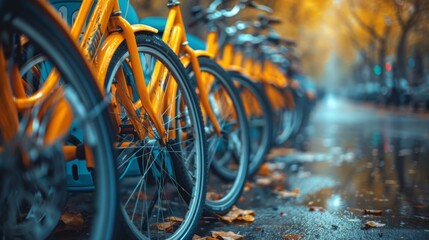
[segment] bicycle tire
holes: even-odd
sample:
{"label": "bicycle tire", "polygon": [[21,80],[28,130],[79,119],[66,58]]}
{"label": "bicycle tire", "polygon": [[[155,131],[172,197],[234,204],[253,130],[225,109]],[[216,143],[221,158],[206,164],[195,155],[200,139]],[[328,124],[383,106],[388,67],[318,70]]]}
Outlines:
{"label": "bicycle tire", "polygon": [[[294,129],[296,124],[295,121],[296,115],[293,110],[289,109],[288,105],[281,108],[273,109],[274,123],[275,121],[274,128],[275,128],[274,133],[274,146],[281,146],[291,139],[293,135]],[[272,87],[275,91],[279,92],[279,95],[282,96],[285,90],[272,85],[268,87]]]}
{"label": "bicycle tire", "polygon": [[295,138],[302,130],[305,124],[305,122],[308,117],[307,110],[307,106],[308,102],[306,100],[306,96],[301,92],[297,92],[301,90],[290,90],[292,91],[292,95],[295,101],[295,107],[294,112],[296,116],[293,129],[293,133],[292,134],[291,139],[295,139]]}
{"label": "bicycle tire", "polygon": [[[206,73],[214,77],[214,82],[209,90],[209,97],[220,92],[219,89],[223,90],[224,96],[223,100],[232,102],[232,107],[227,108],[221,104],[214,106],[214,101],[211,101],[212,108],[220,110],[216,116],[221,124],[222,130],[221,136],[217,136],[212,130],[207,130],[211,133],[206,133],[208,145],[208,153],[209,169],[213,171],[219,178],[225,182],[232,182],[232,186],[227,186],[227,189],[220,189],[219,180],[212,175],[209,175],[208,186],[208,196],[205,202],[205,210],[212,213],[223,214],[230,210],[240,197],[246,181],[247,177],[250,149],[248,125],[244,107],[240,96],[238,92],[226,71],[222,68],[213,60],[207,57],[198,57],[200,68],[202,74]],[[235,130],[230,128],[229,123],[225,120],[220,119],[221,115],[220,111],[231,111],[227,114],[235,114],[237,119],[236,123],[238,126]],[[186,67],[191,80],[195,87],[196,79],[191,66]],[[239,152],[232,151],[230,143],[239,144]],[[227,164],[232,162],[239,165],[232,168],[228,168]],[[207,129],[213,129],[208,120],[204,123]],[[213,190],[215,197],[211,199],[210,194]],[[216,153],[222,155],[217,158]],[[237,139],[233,140],[234,135]],[[236,135],[231,134],[236,132]]]}
{"label": "bicycle tire", "polygon": [[[4,2],[0,3],[3,8],[1,18],[1,31],[9,34],[17,32],[25,35],[28,41],[32,41],[40,49],[41,53],[46,54],[61,74],[62,79],[61,86],[65,89],[66,97],[73,109],[74,114],[79,117],[88,140],[86,144],[91,148],[97,170],[94,176],[96,183],[93,206],[95,211],[91,217],[91,224],[89,234],[92,239],[110,239],[114,233],[116,205],[116,180],[111,149],[112,143],[112,137],[106,129],[110,128],[107,112],[103,108],[103,98],[93,78],[92,74],[76,45],[69,37],[65,26],[58,20],[57,15],[45,2],[31,0],[25,1]],[[44,229],[37,226],[38,222],[30,222],[28,228],[24,231],[16,231],[16,228],[8,229],[2,225],[2,236],[8,236],[31,239],[47,237],[51,229]],[[50,219],[51,222],[59,219]],[[74,108],[78,106],[82,108]]]}
{"label": "bicycle tire", "polygon": [[306,109],[304,96],[300,95],[297,90],[291,89],[285,89],[282,91],[288,91],[293,98],[294,102],[294,109],[289,109],[287,108],[280,112],[280,118],[284,124],[289,127],[284,127],[283,129],[289,129],[287,130],[282,130],[282,127],[279,128],[279,133],[276,139],[276,145],[280,146],[284,144],[291,139],[293,141],[303,128],[304,122],[306,117],[305,114]]}
{"label": "bicycle tire", "polygon": [[[156,140],[156,136],[148,136],[148,145],[141,145],[134,153],[141,151],[142,155],[134,159],[130,157],[125,161],[138,161],[139,171],[135,177],[141,181],[141,186],[132,182],[133,176],[126,172],[122,184],[121,196],[128,197],[127,201],[122,201],[120,206],[125,233],[131,238],[142,239],[160,238],[165,239],[190,239],[197,228],[202,212],[206,189],[206,180],[207,170],[205,137],[201,112],[195,93],[189,83],[188,77],[183,66],[178,58],[162,40],[150,33],[138,32],[136,36],[137,46],[143,62],[145,76],[151,72],[152,60],[161,62],[168,70],[171,77],[170,81],[175,80],[178,86],[175,102],[176,110],[186,104],[186,113],[180,112],[180,117],[174,117],[177,127],[181,119],[186,118],[189,123],[186,131],[191,131],[193,137],[183,141],[177,137],[173,142],[177,141],[181,148],[174,148],[174,144],[163,146],[153,142],[154,147],[148,147],[151,140]],[[120,44],[112,58],[107,73],[106,86],[111,86],[114,82],[114,74],[121,66],[127,74],[127,82],[135,92],[131,70],[125,61],[129,55],[126,42]],[[177,223],[168,230],[158,227],[172,222],[171,217],[181,219],[181,223]],[[146,196],[133,199],[133,193],[126,186],[128,182],[139,191],[138,196]],[[168,126],[173,122],[166,116],[162,116],[164,126],[167,126],[167,136],[170,132]],[[141,119],[142,124],[147,123],[152,124],[148,115],[146,119]],[[196,155],[187,161],[179,157],[185,158],[189,153]],[[171,131],[177,131],[177,136],[181,136],[180,127],[173,128]],[[142,210],[140,220],[136,214],[136,210]],[[185,149],[184,145],[194,147],[192,151]],[[170,187],[168,194],[163,185]],[[195,139],[193,145],[189,143],[189,139]],[[133,140],[135,144],[139,144],[141,140]],[[178,207],[173,206],[176,200]],[[168,218],[167,222],[158,222],[163,221]],[[150,216],[159,214],[153,218]],[[161,98],[156,101],[162,102]],[[135,209],[129,210],[132,206]]]}
{"label": "bicycle tire", "polygon": [[[250,133],[257,133],[255,134],[251,134],[251,151],[248,175],[250,177],[254,175],[259,169],[260,165],[264,162],[265,158],[271,147],[272,138],[274,130],[273,125],[272,109],[265,94],[259,86],[251,80],[240,73],[235,71],[228,71],[229,74],[236,85],[240,93],[247,94],[245,93],[251,94],[251,98],[254,98],[252,102],[252,106],[261,110],[261,116],[255,117],[248,119]],[[243,102],[246,101],[245,97],[250,95],[242,95]]]}

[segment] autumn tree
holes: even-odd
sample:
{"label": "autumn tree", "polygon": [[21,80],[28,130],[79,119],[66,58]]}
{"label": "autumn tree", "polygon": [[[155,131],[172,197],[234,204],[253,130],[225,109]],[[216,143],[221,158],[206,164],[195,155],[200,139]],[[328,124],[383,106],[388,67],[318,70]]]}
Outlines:
{"label": "autumn tree", "polygon": [[[348,1],[350,10],[349,15],[361,28],[364,31],[371,37],[370,46],[374,48],[375,46],[376,55],[374,61],[370,61],[377,64],[376,68],[379,82],[384,83],[385,75],[384,63],[387,53],[388,44],[391,39],[392,21],[392,12],[389,5],[386,5],[385,0],[362,1],[350,0]],[[347,23],[346,16],[344,18]]]}
{"label": "autumn tree", "polygon": [[395,11],[396,20],[399,26],[400,30],[399,38],[396,49],[397,66],[396,73],[396,79],[406,79],[407,77],[406,68],[407,70],[407,57],[408,59],[407,50],[408,38],[413,29],[422,21],[425,20],[427,21],[427,17],[429,10],[429,1],[425,0],[388,0],[393,7]]}

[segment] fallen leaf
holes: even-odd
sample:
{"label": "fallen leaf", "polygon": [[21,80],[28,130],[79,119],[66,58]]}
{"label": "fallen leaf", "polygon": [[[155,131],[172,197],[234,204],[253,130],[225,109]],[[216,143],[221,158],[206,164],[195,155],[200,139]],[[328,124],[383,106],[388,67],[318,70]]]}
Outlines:
{"label": "fallen leaf", "polygon": [[283,198],[297,197],[298,196],[300,191],[299,190],[298,188],[295,188],[294,191],[291,192],[286,190],[276,191],[277,190],[273,191],[279,196]]}
{"label": "fallen leaf", "polygon": [[244,210],[240,209],[234,205],[231,210],[226,215],[220,216],[219,217],[220,219],[230,223],[236,220],[239,220],[249,222],[253,222],[255,218],[254,216],[255,212],[254,210]]}
{"label": "fallen leaf", "polygon": [[352,212],[361,213],[361,214],[376,215],[381,215],[383,212],[383,210],[364,209],[354,208],[349,208],[348,210]]}
{"label": "fallen leaf", "polygon": [[368,209],[364,209],[363,213],[366,214],[376,215],[380,215],[384,212],[381,210],[376,210]]}
{"label": "fallen leaf", "polygon": [[282,191],[284,189],[285,185],[285,183],[279,183],[281,184],[277,184],[274,188],[275,191]]}
{"label": "fallen leaf", "polygon": [[250,191],[253,187],[253,184],[252,183],[247,181],[245,184],[243,191],[246,192]]}
{"label": "fallen leaf", "polygon": [[192,238],[192,240],[218,240],[217,238],[209,236],[207,237],[202,237],[195,234],[194,235]]}
{"label": "fallen leaf", "polygon": [[79,226],[83,225],[84,221],[83,217],[81,213],[63,213],[61,216],[61,220],[64,224],[74,226]]}
{"label": "fallen leaf", "polygon": [[155,223],[151,224],[152,229],[157,229],[161,231],[169,232],[173,229],[171,228],[177,223],[175,222],[162,222],[160,223]]}
{"label": "fallen leaf", "polygon": [[256,180],[256,184],[262,186],[267,186],[283,184],[280,182],[286,178],[286,175],[283,173],[273,172],[270,176],[264,177],[258,177]]}
{"label": "fallen leaf", "polygon": [[257,173],[258,176],[262,176],[264,177],[271,176],[273,172],[271,171],[269,166],[268,163],[265,163],[261,165]]}
{"label": "fallen leaf", "polygon": [[179,223],[183,222],[183,218],[172,216],[165,218],[165,220],[171,222],[175,222]]}
{"label": "fallen leaf", "polygon": [[364,211],[364,210],[357,208],[349,208],[347,209],[351,212],[359,213],[363,213]]}
{"label": "fallen leaf", "polygon": [[283,239],[290,240],[298,240],[303,238],[299,235],[295,234],[285,234],[287,235],[283,235]]}
{"label": "fallen leaf", "polygon": [[286,179],[286,174],[277,172],[274,172],[272,176],[271,175],[271,179],[275,182],[278,182],[283,180]]}
{"label": "fallen leaf", "polygon": [[386,224],[376,222],[374,221],[367,221],[365,224],[365,228],[375,228],[384,227],[385,225]]}
{"label": "fallen leaf", "polygon": [[277,157],[283,156],[294,153],[295,151],[294,149],[290,148],[273,148],[269,153],[266,158],[267,160],[271,160]]}
{"label": "fallen leaf", "polygon": [[256,179],[256,184],[262,186],[270,186],[272,183],[272,179],[268,177],[264,177],[266,178],[260,178]]}
{"label": "fallen leaf", "polygon": [[206,199],[214,201],[216,200],[220,200],[221,199],[221,195],[219,193],[213,192],[207,192],[206,195]]}
{"label": "fallen leaf", "polygon": [[324,210],[324,208],[319,206],[313,206],[309,208],[309,211],[316,211],[323,212]]}
{"label": "fallen leaf", "polygon": [[222,231],[213,231],[212,234],[213,237],[218,239],[227,240],[240,240],[244,239],[244,236],[233,233],[235,232],[230,231],[226,232]]}

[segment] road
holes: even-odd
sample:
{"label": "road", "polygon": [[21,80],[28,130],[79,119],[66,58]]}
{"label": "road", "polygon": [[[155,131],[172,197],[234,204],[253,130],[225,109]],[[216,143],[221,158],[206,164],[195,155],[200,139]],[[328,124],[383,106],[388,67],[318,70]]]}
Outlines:
{"label": "road", "polygon": [[[201,236],[210,236],[212,231],[232,231],[244,236],[248,239],[429,239],[429,126],[429,114],[412,114],[407,110],[388,109],[381,110],[371,106],[357,104],[329,97],[316,107],[311,117],[311,121],[304,134],[298,137],[295,151],[285,150],[285,154],[277,154],[268,164],[273,171],[285,175],[280,188],[291,191],[300,191],[296,197],[283,197],[279,194],[278,182],[272,186],[260,186],[257,180],[264,177],[258,176],[248,185],[251,189],[244,193],[238,208],[255,211],[255,220],[251,223],[240,222],[226,223],[215,217],[205,217],[197,234]],[[373,228],[365,225],[369,220],[385,226]]]}
{"label": "road", "polygon": [[[230,223],[220,220],[218,216],[205,216],[201,221],[197,233],[201,237],[211,236],[213,231],[230,231],[242,235],[246,239],[429,239],[429,114],[413,114],[407,110],[381,110],[372,106],[352,103],[347,101],[328,97],[317,105],[312,114],[309,125],[291,146],[286,146],[272,150],[264,169],[248,183],[242,197],[237,205],[241,209],[254,211],[254,222],[237,221]],[[61,223],[50,239],[79,239],[88,238],[88,230],[86,224],[76,227],[68,227]],[[82,199],[92,198],[79,193],[76,203],[83,203]],[[381,225],[374,228],[364,225],[370,221]],[[68,206],[79,206],[83,204],[74,204],[69,202]]]}

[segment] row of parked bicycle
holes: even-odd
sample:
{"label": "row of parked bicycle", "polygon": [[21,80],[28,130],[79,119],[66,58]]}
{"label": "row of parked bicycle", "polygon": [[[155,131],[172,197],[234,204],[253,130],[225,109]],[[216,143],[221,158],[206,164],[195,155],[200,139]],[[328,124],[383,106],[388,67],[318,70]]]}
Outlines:
{"label": "row of parked bicycle", "polygon": [[[89,226],[88,234],[94,239],[107,239],[113,236],[115,228],[121,226],[128,238],[147,239],[191,239],[203,213],[225,214],[239,199],[246,181],[256,173],[272,147],[280,146],[297,135],[306,123],[315,99],[315,87],[293,66],[299,61],[294,53],[294,41],[278,36],[271,26],[281,22],[267,15],[272,10],[251,0],[238,0],[232,8],[224,8],[225,0],[214,0],[207,8],[197,7],[193,8],[193,25],[198,24],[207,30],[206,42],[186,32],[179,0],[168,0],[168,16],[139,19],[127,0],[107,0],[103,1],[83,0],[18,0],[12,1],[0,0],[0,103],[1,107],[0,124],[0,232],[2,238],[44,239],[50,235],[56,226],[66,203],[68,191],[89,191],[90,196],[78,203],[85,205],[85,225]],[[266,13],[250,21],[240,21],[227,25],[228,19],[234,17],[245,8],[255,8]]]}

